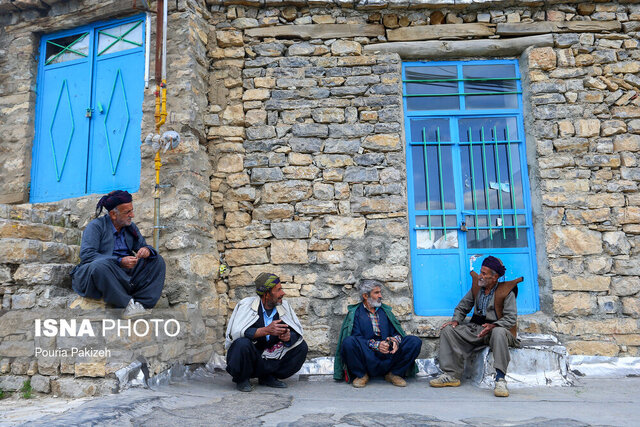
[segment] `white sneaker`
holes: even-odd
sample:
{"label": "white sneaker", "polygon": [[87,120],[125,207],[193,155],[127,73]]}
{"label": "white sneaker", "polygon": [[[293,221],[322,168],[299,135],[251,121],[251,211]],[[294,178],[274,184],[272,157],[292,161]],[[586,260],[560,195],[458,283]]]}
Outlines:
{"label": "white sneaker", "polygon": [[131,299],[128,304],[123,313],[123,318],[129,318],[138,316],[146,314],[146,310],[142,304],[138,302]]}
{"label": "white sneaker", "polygon": [[495,382],[494,395],[497,397],[507,397],[509,396],[509,392],[506,381],[503,377]]}

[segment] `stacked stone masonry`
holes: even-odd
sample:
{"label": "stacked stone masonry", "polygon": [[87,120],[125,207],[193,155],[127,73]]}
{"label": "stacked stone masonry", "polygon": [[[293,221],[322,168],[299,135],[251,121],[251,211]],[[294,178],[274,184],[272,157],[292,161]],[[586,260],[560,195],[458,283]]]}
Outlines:
{"label": "stacked stone masonry", "polygon": [[[169,9],[168,58],[169,127],[179,131],[184,141],[177,151],[163,156],[163,178],[171,187],[163,190],[161,251],[167,260],[169,278],[160,307],[166,315],[197,320],[174,357],[149,354],[157,371],[173,362],[200,363],[222,348],[225,323],[237,300],[252,294],[251,280],[262,270],[280,274],[286,294],[304,325],[311,356],[331,355],[347,305],[358,300],[354,286],[362,277],[384,280],[385,296],[408,332],[424,337],[423,357],[434,357],[441,318],[414,316],[409,254],[401,66],[404,59],[468,59],[519,58],[523,80],[527,153],[537,247],[541,312],[519,317],[520,331],[556,333],[572,354],[640,356],[640,255],[640,121],[639,2],[584,2],[439,1],[275,2],[180,0]],[[24,186],[28,182],[35,99],[37,32],[70,28],[95,19],[130,15],[133,10],[107,2],[77,1],[69,5],[53,2],[1,1],[0,73],[8,83],[0,88],[0,124],[3,144],[1,202],[24,202]],[[3,207],[0,226],[0,278],[4,315],[49,307],[64,308],[74,299],[63,273],[76,261],[80,231],[88,221],[95,196],[41,206],[17,205]],[[39,370],[33,357],[15,343],[29,341],[29,330],[8,334],[0,327],[0,382],[16,384],[27,375],[61,389],[82,377],[82,366]],[[150,235],[153,189],[152,153],[144,146],[141,190],[135,197],[137,221],[146,237]],[[153,129],[153,89],[146,91],[141,139]],[[220,259],[229,265],[229,274],[220,278],[217,273]],[[113,380],[113,367],[105,367],[100,377]],[[37,220],[44,214],[56,219]]]}

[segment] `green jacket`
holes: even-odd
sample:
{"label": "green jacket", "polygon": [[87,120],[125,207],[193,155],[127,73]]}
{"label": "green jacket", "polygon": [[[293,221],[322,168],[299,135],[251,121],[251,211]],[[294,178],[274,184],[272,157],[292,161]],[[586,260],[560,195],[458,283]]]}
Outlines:
{"label": "green jacket", "polygon": [[[334,380],[341,380],[345,378],[345,371],[346,369],[343,365],[341,354],[341,349],[343,340],[352,334],[353,327],[356,309],[363,303],[362,302],[348,306],[348,312],[342,324],[334,360]],[[381,307],[394,327],[400,334],[403,337],[407,336],[400,324],[392,312],[391,307],[383,303]],[[408,376],[415,376],[418,370],[417,365],[414,363],[413,369],[409,369],[407,373]]]}

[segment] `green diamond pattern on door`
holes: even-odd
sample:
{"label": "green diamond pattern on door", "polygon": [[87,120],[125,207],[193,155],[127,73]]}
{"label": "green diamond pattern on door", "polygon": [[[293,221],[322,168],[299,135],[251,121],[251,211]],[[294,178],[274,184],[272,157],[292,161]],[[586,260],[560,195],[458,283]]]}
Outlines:
{"label": "green diamond pattern on door", "polygon": [[[118,69],[113,85],[104,120],[104,129],[111,169],[113,175],[115,175],[117,170],[130,121],[130,115],[122,73],[120,69]],[[123,106],[126,113],[126,122],[125,127],[118,145],[117,156],[114,163],[112,146],[112,143],[109,137],[108,121],[110,112],[114,103],[114,95],[118,86],[119,91],[122,95],[122,101],[116,105]],[[115,133],[115,129],[111,130]]]}
{"label": "green diamond pattern on door", "polygon": [[[71,100],[66,78],[62,83],[57,100],[49,131],[52,153],[52,158],[54,165],[57,181],[60,181],[65,167],[71,145],[72,140],[75,129]],[[64,151],[64,156],[62,160],[62,165],[58,165],[58,161],[56,153],[54,137],[54,125],[57,124],[61,127],[63,126],[62,121],[63,120],[58,114],[61,104],[61,100],[66,102],[67,109],[63,108],[64,111],[68,111],[69,118],[71,126],[67,140],[66,147]],[[63,99],[63,92],[66,95]]]}

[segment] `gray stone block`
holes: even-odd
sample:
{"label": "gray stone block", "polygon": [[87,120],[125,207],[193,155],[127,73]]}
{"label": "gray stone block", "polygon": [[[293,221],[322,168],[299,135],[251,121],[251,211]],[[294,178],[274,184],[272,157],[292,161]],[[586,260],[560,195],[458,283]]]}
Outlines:
{"label": "gray stone block", "polygon": [[25,376],[9,375],[0,376],[0,389],[7,391],[17,391],[22,388],[24,382],[28,380],[29,378]]}
{"label": "gray stone block", "polygon": [[320,138],[292,138],[289,140],[289,144],[293,151],[301,153],[307,153],[322,152],[323,142]]}
{"label": "gray stone block", "polygon": [[312,123],[308,124],[294,124],[292,128],[292,132],[294,136],[301,137],[326,137],[329,133],[328,126],[323,124],[316,124]]}
{"label": "gray stone block", "polygon": [[355,167],[347,167],[344,177],[344,182],[369,182],[378,180],[378,173],[377,169],[373,168]]}
{"label": "gray stone block", "polygon": [[310,231],[310,221],[292,221],[288,222],[271,223],[271,231],[274,237],[278,239],[305,239],[309,237]]}
{"label": "gray stone block", "polygon": [[35,375],[31,377],[31,386],[34,391],[44,393],[49,393],[51,389],[50,383],[51,379],[48,377],[41,375]]}
{"label": "gray stone block", "polygon": [[282,181],[284,177],[281,168],[254,168],[251,172],[251,182],[254,184],[262,184],[268,182]]}
{"label": "gray stone block", "polygon": [[360,139],[343,140],[345,139],[326,139],[324,147],[324,152],[330,154],[353,154],[357,153],[360,147]]}

